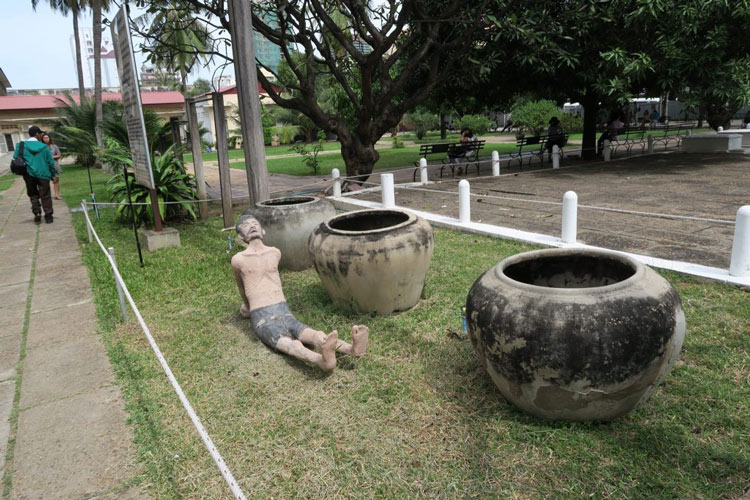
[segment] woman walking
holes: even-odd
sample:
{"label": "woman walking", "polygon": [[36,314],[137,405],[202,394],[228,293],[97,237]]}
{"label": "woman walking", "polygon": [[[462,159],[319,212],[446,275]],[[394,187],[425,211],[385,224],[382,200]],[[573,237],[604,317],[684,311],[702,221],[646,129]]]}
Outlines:
{"label": "woman walking", "polygon": [[61,200],[60,193],[59,181],[59,177],[61,173],[61,168],[60,164],[61,152],[58,146],[54,142],[50,135],[45,133],[43,136],[43,142],[48,145],[51,151],[52,156],[55,163],[55,169],[57,173],[57,177],[52,179],[54,191],[54,198],[57,200]]}

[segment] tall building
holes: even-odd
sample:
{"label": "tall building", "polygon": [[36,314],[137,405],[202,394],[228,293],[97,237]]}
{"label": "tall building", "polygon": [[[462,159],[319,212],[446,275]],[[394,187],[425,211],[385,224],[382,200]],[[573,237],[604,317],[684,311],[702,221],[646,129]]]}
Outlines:
{"label": "tall building", "polygon": [[[119,81],[115,57],[114,47],[107,30],[103,30],[102,34],[101,51],[102,85],[106,87],[119,87]],[[79,38],[80,40],[84,82],[84,87],[90,89],[94,89],[94,57],[93,30],[89,28],[79,28]],[[73,65],[73,73],[77,75],[75,52],[75,39],[73,34],[70,38],[71,55],[72,54],[71,60]]]}
{"label": "tall building", "polygon": [[[282,57],[280,47],[263,37],[259,32],[254,30],[254,47],[256,58],[260,63],[271,70],[274,74],[278,74],[278,66]],[[271,12],[267,12],[261,16],[266,23],[272,28],[278,28],[278,25],[275,13]]]}

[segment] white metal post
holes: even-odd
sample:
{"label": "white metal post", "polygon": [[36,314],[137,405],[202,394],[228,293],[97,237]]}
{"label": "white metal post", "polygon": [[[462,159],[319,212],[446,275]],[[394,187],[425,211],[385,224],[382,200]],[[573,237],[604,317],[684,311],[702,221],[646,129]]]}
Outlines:
{"label": "white metal post", "polygon": [[750,276],[750,205],[744,205],[737,211],[735,228],[731,258],[730,263],[729,274],[733,276],[742,277]]}
{"label": "white metal post", "polygon": [[[125,322],[128,318],[127,310],[124,298],[122,289],[119,282],[115,275],[115,282],[121,309],[122,318]],[[113,262],[115,263],[114,267],[117,268],[115,257],[115,252],[113,247],[108,247],[108,252],[111,257]]]}
{"label": "white metal post", "polygon": [[459,222],[463,224],[467,224],[471,221],[470,212],[470,185],[468,180],[464,179],[459,182]]}
{"label": "white metal post", "polygon": [[500,164],[499,155],[498,151],[493,151],[492,154],[492,175],[495,176],[499,176],[500,168]]}
{"label": "white metal post", "polygon": [[575,243],[577,236],[577,194],[573,191],[569,191],[564,194],[563,201],[562,226],[562,240],[566,243]]}
{"label": "white metal post", "polygon": [[611,144],[609,140],[604,140],[603,143],[603,157],[605,162],[609,162],[611,159]]}
{"label": "white metal post", "polygon": [[723,132],[724,129],[723,126],[718,126],[717,131],[718,132]]}
{"label": "white metal post", "polygon": [[420,174],[420,181],[423,186],[428,183],[427,158],[421,158],[419,162]]}
{"label": "white metal post", "polygon": [[654,139],[653,137],[650,133],[647,137],[648,151],[649,154],[654,154]]}
{"label": "white metal post", "polygon": [[560,153],[560,149],[558,145],[553,145],[552,152],[552,159],[553,169],[555,169],[559,168],[561,154]]}
{"label": "white metal post", "polygon": [[383,208],[390,208],[395,207],[394,174],[381,174],[382,204]]}
{"label": "white metal post", "polygon": [[331,174],[332,174],[333,188],[333,197],[341,197],[341,189],[340,172],[338,168],[333,168]]}
{"label": "white metal post", "polygon": [[[93,238],[91,229],[88,223],[89,222],[85,223],[87,231],[89,244],[93,242]],[[86,212],[87,208],[86,200],[82,198],[81,202],[81,206],[83,211]]]}

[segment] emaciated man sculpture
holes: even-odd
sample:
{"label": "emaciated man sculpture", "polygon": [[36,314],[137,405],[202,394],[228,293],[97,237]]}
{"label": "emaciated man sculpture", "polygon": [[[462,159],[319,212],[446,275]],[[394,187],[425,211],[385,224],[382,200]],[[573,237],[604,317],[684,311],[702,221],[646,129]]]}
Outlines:
{"label": "emaciated man sculpture", "polygon": [[[365,325],[353,325],[352,330],[352,345],[339,340],[336,329],[327,335],[323,332],[311,329],[294,318],[287,305],[282,289],[278,266],[281,254],[277,248],[264,245],[262,239],[265,234],[258,220],[251,216],[242,216],[238,222],[236,229],[239,237],[248,247],[233,257],[231,262],[240,294],[243,300],[240,312],[243,317],[250,318],[255,332],[262,342],[270,347],[299,359],[314,363],[326,371],[332,371],[336,365],[336,351],[358,357],[365,354],[370,330]],[[318,348],[319,352],[306,348],[305,344]]]}

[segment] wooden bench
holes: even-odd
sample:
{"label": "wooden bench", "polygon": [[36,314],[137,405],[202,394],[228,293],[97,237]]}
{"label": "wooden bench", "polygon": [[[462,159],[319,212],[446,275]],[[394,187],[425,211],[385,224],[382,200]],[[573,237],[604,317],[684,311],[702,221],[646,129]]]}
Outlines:
{"label": "wooden bench", "polygon": [[[547,144],[549,140],[549,135],[539,135],[537,136],[527,136],[517,139],[516,143],[516,147],[518,147],[518,152],[509,156],[519,159],[519,167],[522,167],[524,158],[529,156],[529,165],[535,156],[543,163]],[[567,144],[569,134],[566,133],[562,135],[562,144]],[[561,155],[564,147],[560,147]]]}
{"label": "wooden bench", "polygon": [[693,124],[682,124],[678,125],[669,125],[652,130],[655,132],[663,131],[663,135],[654,136],[654,143],[659,142],[663,143],[666,149],[671,140],[675,140],[678,147],[681,144],[682,136],[687,134],[687,131],[693,129]]}

